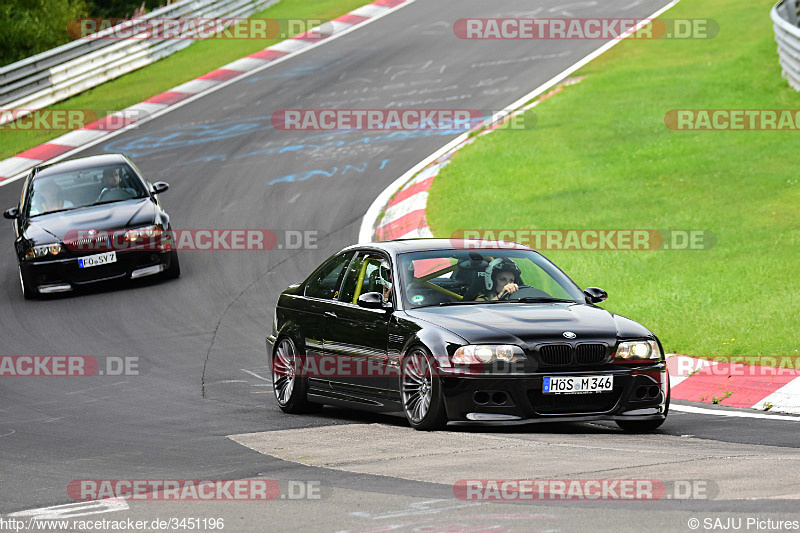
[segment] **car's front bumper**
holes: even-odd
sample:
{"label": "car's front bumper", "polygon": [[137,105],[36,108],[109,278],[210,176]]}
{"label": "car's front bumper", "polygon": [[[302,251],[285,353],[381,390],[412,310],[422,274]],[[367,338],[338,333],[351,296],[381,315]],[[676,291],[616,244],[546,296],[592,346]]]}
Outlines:
{"label": "car's front bumper", "polygon": [[[668,389],[668,376],[664,362],[656,364],[629,366],[600,371],[544,373],[516,375],[469,377],[443,377],[442,388],[448,419],[455,423],[512,424],[539,422],[583,421],[594,420],[652,420],[665,418]],[[614,377],[613,391],[573,394],[543,393],[543,377],[548,376],[560,376],[610,375]]]}
{"label": "car's front bumper", "polygon": [[143,250],[132,249],[116,251],[117,262],[86,268],[79,268],[79,257],[56,258],[37,261],[20,261],[20,268],[23,275],[33,289],[42,294],[67,291],[98,282],[122,279],[136,279],[156,275],[170,268],[174,252],[170,250]]}

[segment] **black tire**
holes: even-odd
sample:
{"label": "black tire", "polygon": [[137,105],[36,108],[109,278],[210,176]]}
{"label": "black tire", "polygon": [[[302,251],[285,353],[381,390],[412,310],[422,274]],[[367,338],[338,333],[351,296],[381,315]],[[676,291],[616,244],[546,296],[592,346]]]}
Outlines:
{"label": "black tire", "polygon": [[322,404],[309,402],[307,398],[308,384],[307,378],[295,375],[295,369],[301,368],[302,358],[291,339],[287,337],[280,337],[276,343],[272,357],[271,366],[274,394],[280,408],[284,413],[295,414],[317,412],[322,408]]}
{"label": "black tire", "polygon": [[179,277],[181,272],[180,267],[177,251],[173,251],[171,255],[170,264],[169,268],[165,270],[162,274],[163,279],[175,279]]}
{"label": "black tire", "polygon": [[441,381],[435,374],[435,364],[431,355],[424,347],[413,347],[403,358],[401,368],[400,385],[401,401],[403,405],[403,410],[411,426],[415,429],[425,431],[437,430],[443,428],[447,422],[447,417],[441,387]]}
{"label": "black tire", "polygon": [[38,298],[38,293],[31,286],[30,282],[26,276],[24,276],[21,267],[18,266],[18,270],[20,283],[22,290],[23,295],[25,299],[30,300]]}
{"label": "black tire", "polygon": [[634,421],[616,420],[617,425],[626,432],[635,433],[644,433],[652,431],[660,427],[665,421],[668,414],[670,402],[671,390],[668,391],[663,419],[640,421]]}

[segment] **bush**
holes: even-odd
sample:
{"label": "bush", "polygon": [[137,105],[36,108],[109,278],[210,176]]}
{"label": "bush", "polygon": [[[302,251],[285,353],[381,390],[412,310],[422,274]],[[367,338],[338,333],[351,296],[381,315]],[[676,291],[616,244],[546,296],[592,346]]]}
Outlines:
{"label": "bush", "polygon": [[0,8],[0,65],[4,66],[61,45],[68,43],[71,39],[67,32],[67,25],[71,19],[89,16],[88,6],[85,0],[5,0]]}

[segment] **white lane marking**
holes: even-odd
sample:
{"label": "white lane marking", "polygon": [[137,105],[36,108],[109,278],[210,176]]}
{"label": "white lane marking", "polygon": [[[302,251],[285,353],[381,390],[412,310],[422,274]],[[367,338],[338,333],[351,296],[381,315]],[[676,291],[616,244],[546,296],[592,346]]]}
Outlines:
{"label": "white lane marking", "polygon": [[753,408],[761,410],[768,404],[772,405],[774,409],[791,413],[800,414],[800,376],[789,382],[774,392],[770,394],[753,406]]}
{"label": "white lane marking", "polygon": [[245,369],[241,369],[242,371],[255,377],[262,380],[267,381],[271,383],[272,380],[259,375],[251,371]]}
{"label": "white lane marking", "polygon": [[711,409],[691,406],[670,404],[670,410],[695,414],[722,416],[746,418],[754,418],[791,421],[796,422],[800,422],[800,417],[786,416],[762,413],[754,413],[743,411],[734,411]]}
{"label": "white lane marking", "polygon": [[[374,241],[373,224],[392,196],[401,186],[413,176],[438,158],[468,139],[471,132],[465,132],[458,137],[435,152],[413,167],[388,186],[375,200],[370,206],[362,220],[358,238],[358,244]],[[621,37],[607,42],[600,47],[535,89],[491,117],[485,123],[497,120],[511,112],[548,89],[623,40]],[[657,17],[677,4],[680,0],[673,0],[668,4],[657,11],[629,30],[624,35],[635,33],[640,28],[649,20]]]}
{"label": "white lane marking", "polygon": [[48,520],[82,516],[126,510],[130,508],[127,502],[123,499],[106,499],[60,505],[39,508],[16,512],[6,515],[9,517],[31,517],[36,520]]}
{"label": "white lane marking", "polygon": [[[414,3],[417,0],[406,0],[404,3],[376,14],[366,20],[351,26],[351,27],[301,49],[270,61],[261,67],[256,68],[236,77],[209,87],[186,99],[169,106],[147,117],[112,132],[108,135],[53,158],[47,160],[47,163],[54,163],[72,156],[108,140],[168,113],[191,103],[198,99],[215,92],[260,72],[275,65],[283,62],[337,39],[366,26]],[[18,174],[0,181],[0,188],[27,176],[30,168],[28,168]],[[194,79],[178,87],[187,86],[199,79]],[[177,91],[177,87],[169,90],[170,91]],[[267,49],[273,49],[272,45]],[[198,80],[202,82],[208,80]]]}

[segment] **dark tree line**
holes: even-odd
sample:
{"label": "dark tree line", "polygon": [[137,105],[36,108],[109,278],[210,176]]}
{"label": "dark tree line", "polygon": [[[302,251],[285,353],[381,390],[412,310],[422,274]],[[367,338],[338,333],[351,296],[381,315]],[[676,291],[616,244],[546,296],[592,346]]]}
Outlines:
{"label": "dark tree line", "polygon": [[144,5],[146,13],[166,4],[168,0],[91,0],[1,0],[0,5],[0,65],[4,66],[69,42],[73,39],[67,32],[68,23],[73,19],[86,17],[107,18],[119,18],[132,17],[135,11]]}

